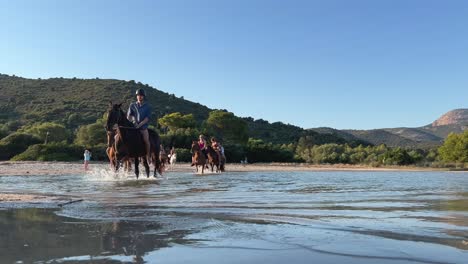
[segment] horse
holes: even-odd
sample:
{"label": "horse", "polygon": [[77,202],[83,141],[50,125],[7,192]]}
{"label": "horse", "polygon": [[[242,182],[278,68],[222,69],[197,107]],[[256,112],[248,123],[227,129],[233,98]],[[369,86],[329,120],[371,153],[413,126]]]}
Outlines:
{"label": "horse", "polygon": [[[116,166],[116,162],[114,158],[115,156],[115,150],[114,146],[116,133],[115,129],[111,131],[107,131],[107,146],[106,153],[108,157],[110,162],[110,166],[112,170],[115,170]],[[124,169],[127,173],[131,171],[131,158],[129,157],[124,157],[122,160],[124,164]]]}
{"label": "horse", "polygon": [[220,156],[218,152],[214,150],[215,149],[211,146],[208,146],[207,149],[208,163],[209,163],[211,167],[211,171],[212,173],[215,166],[216,168],[216,173],[220,172]]}
{"label": "horse", "polygon": [[160,149],[159,156],[159,160],[161,163],[162,169],[165,169],[166,165],[167,162],[168,164],[168,157],[165,150],[164,149],[164,148],[161,144]]}
{"label": "horse", "polygon": [[221,172],[225,172],[225,169],[226,159],[225,155],[221,154],[220,155],[220,170]]}
{"label": "horse", "polygon": [[[149,178],[150,171],[148,163],[146,159],[146,148],[141,133],[126,117],[125,113],[121,108],[121,104],[113,104],[110,101],[110,107],[108,111],[108,117],[106,123],[106,128],[109,138],[109,132],[116,131],[113,144],[112,145],[113,150],[108,151],[112,154],[111,164],[114,165],[116,172],[119,169],[121,161],[127,158],[133,158],[135,162],[135,173],[138,180],[139,174],[139,157],[143,157],[143,162],[147,176]],[[160,142],[159,135],[154,131],[148,128],[150,143],[150,152],[154,167],[154,177],[156,177],[158,172],[162,175],[162,168],[159,160]],[[114,129],[115,125],[118,128]]]}
{"label": "horse", "polygon": [[169,158],[169,164],[170,164],[169,166],[170,170],[173,170],[177,160],[177,154],[175,153],[173,154],[168,156]]}
{"label": "horse", "polygon": [[192,142],[191,151],[193,155],[192,157],[193,163],[194,164],[196,168],[196,172],[198,173],[198,166],[201,166],[202,168],[202,174],[204,174],[204,170],[206,165],[206,158],[204,154],[201,150],[199,146],[197,141],[194,141]]}

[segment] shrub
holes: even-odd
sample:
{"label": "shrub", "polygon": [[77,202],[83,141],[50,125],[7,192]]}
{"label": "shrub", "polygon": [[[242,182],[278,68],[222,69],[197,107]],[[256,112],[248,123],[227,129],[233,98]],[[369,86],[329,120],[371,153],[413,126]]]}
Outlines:
{"label": "shrub", "polygon": [[106,144],[107,142],[107,136],[106,132],[104,128],[104,122],[101,120],[99,120],[95,123],[88,125],[80,126],[77,133],[75,141],[76,144],[91,147],[101,144]]}
{"label": "shrub", "polygon": [[189,149],[188,149],[179,148],[175,149],[177,156],[177,161],[184,162],[191,162],[191,160],[192,154],[191,154]]}
{"label": "shrub", "polygon": [[[69,139],[70,133],[63,125],[51,122],[44,123],[37,123],[20,129],[20,132],[22,132],[33,135],[39,138],[44,142],[46,138],[50,142],[57,142],[66,141]],[[47,135],[48,132],[48,137]]]}
{"label": "shrub", "polygon": [[0,140],[0,160],[9,160],[14,156],[24,151],[31,145],[37,144],[41,142],[41,140],[35,136],[23,133],[14,133]]}
{"label": "shrub", "polygon": [[82,156],[83,152],[82,147],[74,145],[69,145],[65,143],[51,143],[49,144],[38,144],[30,146],[26,151],[13,157],[12,160],[19,161],[29,160],[46,161],[73,161],[80,160]]}

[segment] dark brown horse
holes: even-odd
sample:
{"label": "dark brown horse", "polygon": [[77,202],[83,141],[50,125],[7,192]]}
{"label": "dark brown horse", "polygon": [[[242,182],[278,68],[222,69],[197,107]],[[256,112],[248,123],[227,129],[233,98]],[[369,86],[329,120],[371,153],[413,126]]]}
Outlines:
{"label": "dark brown horse", "polygon": [[[110,166],[112,170],[115,170],[116,166],[115,155],[115,150],[114,146],[116,133],[116,129],[112,131],[107,131],[107,146],[106,153],[108,157],[110,162]],[[132,163],[130,157],[125,157],[121,160],[124,164],[124,169],[126,172],[130,172]]]}
{"label": "dark brown horse", "polygon": [[204,154],[201,150],[199,146],[197,141],[193,141],[192,143],[191,150],[193,156],[192,157],[192,161],[196,168],[196,172],[198,172],[198,166],[201,166],[202,168],[202,174],[204,174],[204,170],[206,165],[206,158]]}
{"label": "dark brown horse", "polygon": [[[147,177],[149,177],[150,171],[148,163],[146,159],[146,148],[140,131],[134,127],[132,123],[127,119],[125,113],[121,108],[121,104],[112,104],[108,112],[108,118],[106,124],[106,128],[109,138],[109,132],[115,131],[115,139],[109,151],[113,156],[111,162],[115,167],[117,172],[122,161],[129,158],[133,158],[135,162],[135,173],[138,179],[139,173],[139,158],[142,157]],[[154,177],[156,177],[158,171],[162,175],[162,168],[159,160],[160,142],[159,136],[155,131],[148,129],[150,141],[150,152],[154,166]]]}
{"label": "dark brown horse", "polygon": [[216,173],[220,172],[220,156],[218,152],[214,150],[212,146],[208,146],[207,149],[208,162],[211,167],[211,172],[214,172],[214,167],[216,167]]}
{"label": "dark brown horse", "polygon": [[165,150],[164,149],[163,145],[161,145],[160,148],[159,156],[159,160],[161,164],[162,168],[162,170],[164,170],[166,166],[166,163],[168,163],[168,155],[167,155]]}

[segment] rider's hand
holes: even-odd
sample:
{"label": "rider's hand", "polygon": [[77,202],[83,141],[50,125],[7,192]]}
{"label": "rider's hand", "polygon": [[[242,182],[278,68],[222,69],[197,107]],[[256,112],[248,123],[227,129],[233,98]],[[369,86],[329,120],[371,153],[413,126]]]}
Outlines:
{"label": "rider's hand", "polygon": [[139,124],[137,124],[136,127],[138,129],[142,126]]}

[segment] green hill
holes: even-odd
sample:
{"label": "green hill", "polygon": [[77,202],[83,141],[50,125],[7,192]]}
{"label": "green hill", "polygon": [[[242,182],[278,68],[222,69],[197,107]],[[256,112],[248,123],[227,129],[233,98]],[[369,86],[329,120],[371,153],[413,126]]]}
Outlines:
{"label": "green hill", "polygon": [[[38,122],[53,122],[60,123],[73,131],[82,125],[94,123],[97,119],[102,117],[107,108],[109,101],[122,102],[125,110],[134,99],[134,91],[139,88],[143,88],[147,92],[149,101],[153,107],[153,120],[166,114],[174,112],[180,112],[184,114],[192,113],[199,124],[206,120],[211,109],[201,104],[189,101],[139,82],[110,79],[85,79],[71,78],[30,79],[0,74],[0,123],[15,122],[16,127],[27,124]],[[468,128],[468,109],[456,109],[445,114],[433,123],[424,127],[414,128],[393,128],[366,130],[339,130],[327,127],[307,129],[280,122],[270,123],[261,119],[255,120],[249,117],[244,117],[248,127],[248,132],[250,137],[277,144],[287,144],[297,142],[300,137],[313,136],[317,142],[332,143],[340,143],[347,142],[353,144],[374,145],[385,144],[392,147],[396,146],[426,148],[440,145],[444,138],[451,132],[458,133]]]}
{"label": "green hill", "polygon": [[[18,121],[21,125],[38,122],[55,122],[60,123],[73,130],[82,125],[93,123],[104,114],[110,101],[123,103],[123,109],[127,108],[129,103],[135,100],[134,93],[136,89],[141,88],[145,89],[149,101],[153,107],[153,120],[166,114],[174,112],[180,112],[184,114],[192,113],[198,123],[204,122],[212,109],[205,106],[159,90],[139,82],[110,79],[85,79],[71,78],[30,79],[0,74],[0,122]],[[248,117],[243,119],[247,122],[250,137],[277,144],[288,144],[297,141],[303,135],[308,132],[299,127],[279,122],[273,123]],[[333,139],[327,136],[327,141],[337,142],[343,140],[340,138]]]}
{"label": "green hill", "polygon": [[5,75],[0,75],[0,122],[17,120],[23,123],[52,121],[64,124],[71,128],[77,127],[80,125],[92,123],[102,116],[106,110],[110,100],[117,102],[123,102],[125,109],[134,98],[134,91],[139,88],[143,88],[147,91],[149,100],[154,108],[154,116],[160,116],[172,112],[193,113],[198,120],[206,119],[210,110],[205,106],[185,100],[135,81],[124,81],[109,79],[76,79],[54,78],[42,80],[38,79],[29,79]]}

